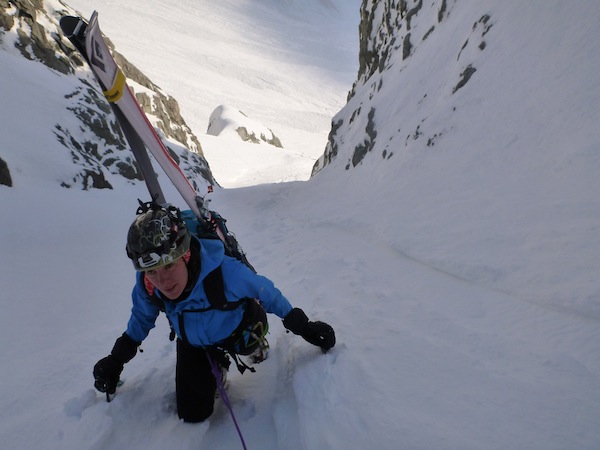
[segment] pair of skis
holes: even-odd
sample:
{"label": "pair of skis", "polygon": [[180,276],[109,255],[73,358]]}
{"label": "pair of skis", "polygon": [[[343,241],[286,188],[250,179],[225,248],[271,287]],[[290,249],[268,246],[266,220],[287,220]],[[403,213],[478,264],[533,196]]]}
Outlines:
{"label": "pair of skis", "polygon": [[[203,197],[199,196],[170,154],[146,116],[126,82],[125,76],[114,60],[102,35],[98,22],[98,15],[95,11],[88,22],[78,17],[66,16],[61,18],[60,25],[63,32],[88,63],[98,81],[118,120],[139,166],[151,197],[160,204],[167,203],[153,168],[148,152],[151,153],[201,224],[211,227],[215,221],[206,207]],[[228,236],[222,227],[215,226],[215,231],[226,247],[231,247],[232,236]],[[228,248],[232,251],[240,249]]]}

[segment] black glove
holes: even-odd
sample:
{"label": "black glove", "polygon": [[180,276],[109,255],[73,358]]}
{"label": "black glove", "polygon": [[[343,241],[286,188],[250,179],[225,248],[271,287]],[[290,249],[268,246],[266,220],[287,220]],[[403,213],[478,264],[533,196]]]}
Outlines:
{"label": "black glove", "polygon": [[109,394],[114,394],[119,380],[120,375],[123,369],[124,364],[128,362],[135,356],[139,343],[130,338],[125,332],[123,335],[117,339],[110,355],[97,362],[93,370],[94,379],[95,379],[94,385],[97,390],[101,392],[106,392]]}
{"label": "black glove", "polygon": [[94,380],[95,378],[94,387],[101,392],[106,392],[109,394],[114,394],[123,368],[123,364],[119,363],[115,357],[111,355],[109,355],[96,363],[93,370]]}
{"label": "black glove", "polygon": [[326,323],[319,321],[313,322],[309,321],[305,313],[300,308],[294,308],[283,320],[284,327],[293,333],[302,336],[307,342],[320,347],[324,352],[330,349],[336,344],[335,333],[332,327]]}
{"label": "black glove", "polygon": [[310,343],[321,348],[325,352],[334,347],[336,342],[335,333],[332,327],[327,323],[320,321],[311,322],[309,321],[302,335],[305,340]]}

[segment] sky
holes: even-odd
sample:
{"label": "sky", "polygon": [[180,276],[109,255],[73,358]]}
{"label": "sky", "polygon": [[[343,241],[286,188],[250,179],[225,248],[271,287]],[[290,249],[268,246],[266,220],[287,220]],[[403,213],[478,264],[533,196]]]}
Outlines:
{"label": "sky", "polygon": [[[124,55],[181,104],[182,115],[199,138],[220,188],[210,195],[211,207],[223,214],[257,270],[272,279],[294,305],[303,308],[311,319],[328,321],[336,330],[337,346],[327,354],[286,332],[277,317],[270,316],[270,356],[253,374],[230,372],[229,397],[249,449],[595,449],[600,447],[600,290],[597,279],[600,268],[600,134],[598,130],[599,8],[590,0],[541,8],[519,2],[449,2],[447,16],[406,61],[394,60],[390,70],[357,87],[355,96],[345,104],[358,70],[358,1],[163,2],[134,0],[123,4],[107,0],[95,2],[102,28]],[[0,76],[11,83],[0,83],[2,155],[13,171],[15,187],[0,186],[0,200],[3,207],[0,255],[3,312],[0,316],[0,439],[8,449],[87,449],[243,448],[225,406],[217,400],[215,415],[204,424],[190,425],[176,419],[174,376],[175,350],[163,317],[123,372],[124,382],[111,403],[93,389],[92,366],[108,353],[127,325],[134,272],[124,250],[126,232],[135,215],[138,198],[147,198],[144,185],[115,181],[115,190],[78,191],[61,188],[56,180],[70,171],[70,161],[55,148],[52,126],[62,116],[70,81],[0,46]],[[219,104],[237,108],[278,135],[285,148],[239,142],[233,135],[207,136],[209,115]],[[345,170],[355,144],[364,130],[366,113],[350,122],[356,108],[376,108],[378,143],[358,166]],[[309,170],[324,150],[332,119],[344,121],[338,158],[311,180]],[[413,39],[425,33],[438,8],[424,8],[413,19]],[[470,81],[455,94],[451,93],[466,63],[478,68]],[[484,51],[478,50],[483,31],[475,25],[485,13],[492,17]],[[168,199],[182,207],[177,193],[160,177]],[[92,6],[86,1],[73,1],[72,6],[89,17]],[[369,86],[381,79],[383,87],[376,93]],[[28,117],[34,129],[13,118]]]}

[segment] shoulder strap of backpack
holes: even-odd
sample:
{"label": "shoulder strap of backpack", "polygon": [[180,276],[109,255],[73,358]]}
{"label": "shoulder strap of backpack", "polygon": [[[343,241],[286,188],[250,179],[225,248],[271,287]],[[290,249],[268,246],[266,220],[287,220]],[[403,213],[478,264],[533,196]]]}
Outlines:
{"label": "shoulder strap of backpack", "polygon": [[209,302],[213,308],[221,310],[233,310],[240,306],[245,300],[240,300],[233,302],[228,302],[225,296],[223,277],[221,267],[219,266],[208,274],[203,281],[203,286]]}
{"label": "shoulder strap of backpack", "polygon": [[208,274],[203,281],[203,286],[209,302],[213,308],[221,309],[227,302],[224,291],[224,286],[221,268],[219,266]]}

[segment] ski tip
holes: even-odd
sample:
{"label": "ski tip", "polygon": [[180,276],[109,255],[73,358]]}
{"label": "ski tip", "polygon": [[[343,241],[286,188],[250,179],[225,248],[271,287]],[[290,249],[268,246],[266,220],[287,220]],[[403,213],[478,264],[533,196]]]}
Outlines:
{"label": "ski tip", "polygon": [[65,35],[65,36],[70,37],[74,35],[79,24],[83,20],[78,17],[72,16],[63,16],[60,20],[60,25],[61,29]]}

